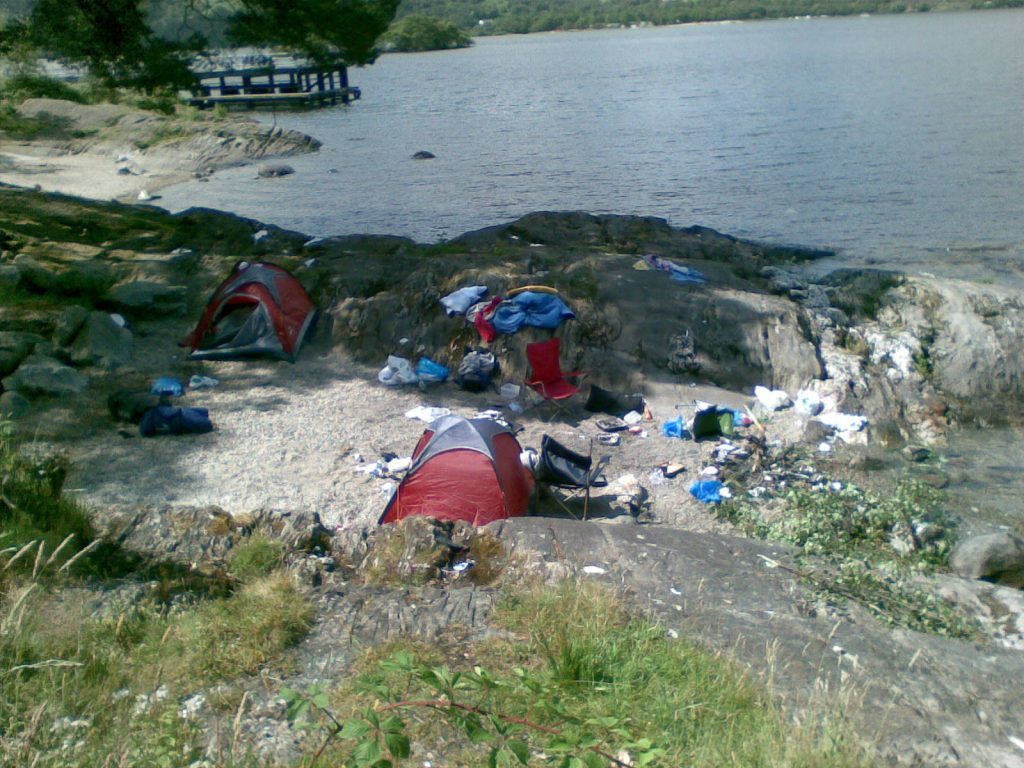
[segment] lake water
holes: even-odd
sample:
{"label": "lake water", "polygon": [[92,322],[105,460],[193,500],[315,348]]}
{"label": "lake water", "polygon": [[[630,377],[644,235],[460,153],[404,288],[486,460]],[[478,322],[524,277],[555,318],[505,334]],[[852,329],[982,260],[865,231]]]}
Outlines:
{"label": "lake water", "polygon": [[[470,50],[382,56],[374,66],[350,73],[364,97],[349,108],[257,116],[313,135],[325,143],[320,153],[289,160],[298,173],[285,179],[257,180],[252,168],[222,170],[207,184],[192,183],[164,191],[164,204],[175,211],[195,204],[221,208],[309,234],[387,233],[432,242],[542,209],[661,215],[677,226],[700,224],[752,239],[837,248],[844,263],[878,263],[936,272],[1024,282],[1024,9],[981,12],[776,21],[482,38]],[[434,152],[435,160],[411,160],[418,149]]]}

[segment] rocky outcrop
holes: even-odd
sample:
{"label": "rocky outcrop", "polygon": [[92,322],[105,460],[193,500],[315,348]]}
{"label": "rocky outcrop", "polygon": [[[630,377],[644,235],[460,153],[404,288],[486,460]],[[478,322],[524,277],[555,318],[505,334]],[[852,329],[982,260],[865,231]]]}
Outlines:
{"label": "rocky outcrop", "polygon": [[1024,588],[1024,539],[1006,532],[1000,532],[973,537],[960,542],[952,552],[950,563],[953,570],[961,576],[972,579],[982,579],[1004,585],[1020,588]]}
{"label": "rocky outcrop", "polygon": [[493,525],[491,529],[515,555],[534,560],[541,570],[546,563],[560,563],[582,578],[596,578],[615,588],[624,587],[657,616],[670,634],[695,636],[709,647],[731,653],[762,677],[769,678],[793,712],[821,712],[844,701],[844,711],[891,765],[965,768],[982,765],[1015,768],[1023,764],[1018,746],[1019,702],[1016,681],[1024,672],[1024,657],[1018,651],[988,643],[981,652],[974,643],[885,627],[853,606],[840,616],[815,608],[813,598],[792,572],[776,565],[788,563],[787,549],[749,540],[661,529],[651,530],[543,519],[519,519]]}
{"label": "rocky outcrop", "polygon": [[4,390],[14,390],[23,395],[44,395],[57,396],[78,394],[85,390],[88,385],[88,379],[74,369],[53,358],[35,354],[24,360],[13,374],[2,380]]}
{"label": "rocky outcrop", "polygon": [[110,314],[102,312],[90,312],[70,346],[70,358],[77,365],[90,365],[111,369],[126,364],[132,359],[133,339],[131,331],[114,320]]}

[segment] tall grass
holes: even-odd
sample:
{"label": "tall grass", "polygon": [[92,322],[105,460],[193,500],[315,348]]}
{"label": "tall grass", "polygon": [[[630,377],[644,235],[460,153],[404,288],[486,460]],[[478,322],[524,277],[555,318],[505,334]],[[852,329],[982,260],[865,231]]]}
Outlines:
{"label": "tall grass", "polygon": [[[0,427],[0,741],[0,766],[170,766],[186,766],[201,756],[198,729],[178,715],[179,700],[214,683],[242,679],[285,661],[284,651],[306,633],[314,611],[288,572],[274,569],[276,563],[260,557],[243,585],[229,595],[222,582],[219,590],[169,565],[147,564],[95,539],[85,510],[60,492],[67,465],[60,457],[32,457],[18,452],[10,430]],[[168,595],[181,588],[190,592],[191,607],[169,608]]]}

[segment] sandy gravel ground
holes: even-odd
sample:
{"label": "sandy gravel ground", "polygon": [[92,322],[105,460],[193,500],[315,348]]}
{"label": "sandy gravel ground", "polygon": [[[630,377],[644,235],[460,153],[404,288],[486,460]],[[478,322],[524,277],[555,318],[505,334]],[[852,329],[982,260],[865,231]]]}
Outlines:
{"label": "sandy gravel ground", "polygon": [[12,142],[0,142],[0,183],[31,188],[39,186],[40,190],[99,200],[137,201],[141,191],[152,197],[162,188],[189,180],[192,170],[148,158],[143,168],[138,160],[130,161],[143,171],[136,175],[118,173],[118,157],[134,157],[130,149],[76,153],[64,152],[52,147]]}
{"label": "sandy gravel ground", "polygon": [[[599,431],[595,424],[598,416],[581,409],[582,394],[569,416],[555,415],[549,405],[529,405],[523,413],[514,413],[496,393],[467,393],[448,383],[423,392],[414,387],[390,388],[377,383],[375,370],[354,364],[331,351],[322,357],[306,353],[298,363],[240,362],[204,364],[203,372],[221,380],[216,388],[191,390],[180,403],[208,408],[216,430],[208,435],[143,438],[133,429],[106,418],[61,445],[74,463],[67,485],[81,500],[99,512],[111,505],[218,505],[234,515],[261,509],[317,511],[326,524],[341,529],[372,527],[399,477],[378,477],[359,471],[387,453],[409,456],[426,425],[403,414],[419,405],[441,406],[467,418],[496,405],[523,430],[518,437],[523,446],[539,449],[543,433],[584,454]],[[708,508],[692,499],[687,490],[707,460],[711,445],[666,438],[660,434],[660,422],[675,415],[675,402],[692,402],[694,396],[711,397],[716,393],[679,386],[648,394],[657,419],[646,423],[647,438],[624,434],[618,447],[593,446],[595,456],[609,455],[608,480],[632,473],[652,494],[649,519],[693,530],[712,530],[718,526]],[[676,478],[655,484],[649,477],[664,462],[681,462],[687,469]],[[600,493],[591,509],[596,516],[608,515],[608,497],[602,503]],[[742,403],[745,398],[719,391],[718,402]],[[545,510],[564,515],[549,502]]]}

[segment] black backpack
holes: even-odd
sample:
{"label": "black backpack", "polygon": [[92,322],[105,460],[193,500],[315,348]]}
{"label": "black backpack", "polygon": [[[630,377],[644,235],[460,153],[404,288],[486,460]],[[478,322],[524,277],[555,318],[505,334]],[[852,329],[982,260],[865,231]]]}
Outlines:
{"label": "black backpack", "polygon": [[479,347],[474,349],[468,349],[456,372],[455,381],[458,386],[466,391],[477,392],[483,391],[491,386],[493,376],[501,370],[496,358],[492,351],[485,348]]}

